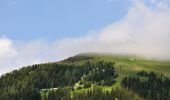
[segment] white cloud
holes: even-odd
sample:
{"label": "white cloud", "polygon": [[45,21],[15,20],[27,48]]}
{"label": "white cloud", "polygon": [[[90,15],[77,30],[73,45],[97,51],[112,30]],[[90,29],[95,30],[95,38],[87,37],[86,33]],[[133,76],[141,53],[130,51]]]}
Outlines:
{"label": "white cloud", "polygon": [[10,57],[16,55],[16,50],[14,49],[12,41],[5,37],[1,37],[3,38],[0,38],[0,57]]}
{"label": "white cloud", "polygon": [[63,40],[58,43],[57,48],[59,54],[70,55],[72,55],[83,52],[107,52],[111,53],[128,54],[133,54],[150,58],[163,59],[170,59],[170,52],[169,54],[170,46],[169,47],[170,39],[170,28],[169,30],[170,22],[170,9],[166,8],[158,7],[154,9],[149,8],[151,7],[146,6],[146,4],[140,0],[134,0],[132,5],[129,9],[128,13],[127,14],[123,19],[110,25],[109,25],[101,30],[100,32],[96,32],[93,36],[89,35],[79,38],[72,38]]}
{"label": "white cloud", "polygon": [[[131,5],[126,16],[120,20],[109,25],[105,27],[97,32],[90,33],[85,36],[77,38],[68,38],[52,43],[48,43],[48,41],[43,40],[31,41],[26,43],[18,42],[13,41],[7,38],[0,38],[0,74],[17,68],[26,65],[43,62],[54,61],[60,60],[70,56],[72,56],[80,53],[91,52],[113,53],[114,54],[132,54],[140,56],[149,58],[162,59],[170,59],[170,30],[169,25],[170,27],[170,10],[169,6],[164,7],[156,6],[156,8],[152,9],[141,0],[133,0]],[[155,5],[159,4],[158,0],[150,0]],[[165,0],[159,0],[161,1],[165,3]]]}
{"label": "white cloud", "polygon": [[0,74],[3,74],[1,73],[6,72],[10,70],[10,67],[8,67],[10,64],[13,58],[15,58],[16,55],[17,57],[17,52],[13,46],[13,42],[9,39],[5,37],[1,37],[0,40]]}
{"label": "white cloud", "polygon": [[152,4],[157,7],[164,8],[168,8],[169,5],[170,7],[170,1],[168,0],[149,0],[151,4]]}

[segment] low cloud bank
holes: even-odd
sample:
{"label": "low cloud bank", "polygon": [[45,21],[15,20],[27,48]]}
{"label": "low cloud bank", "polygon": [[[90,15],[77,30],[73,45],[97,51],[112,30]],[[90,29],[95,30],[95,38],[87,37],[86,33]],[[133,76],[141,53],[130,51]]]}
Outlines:
{"label": "low cloud bank", "polygon": [[109,25],[105,27],[97,32],[93,32],[89,33],[85,36],[77,38],[67,38],[51,43],[45,40],[39,40],[27,42],[26,43],[13,41],[8,38],[4,37],[0,37],[0,74],[7,72],[22,66],[37,63],[60,60],[80,53],[91,52],[98,52],[105,53],[118,54],[135,55],[152,59],[166,60],[170,59],[170,27],[169,29],[170,23],[170,8],[169,3],[165,0],[152,0],[147,4],[142,1],[144,0],[132,0],[132,4],[128,9],[127,15],[120,20]]}
{"label": "low cloud bank", "polygon": [[164,59],[170,59],[170,44],[169,46],[170,40],[170,27],[169,29],[170,23],[170,10],[168,6],[169,5],[164,4],[165,0],[162,0],[162,2],[155,0],[151,0],[150,5],[146,5],[145,3],[140,0],[133,0],[132,5],[129,9],[127,14],[124,18],[117,22],[115,22],[110,25],[109,25],[98,32],[90,34],[84,37],[77,38],[73,38],[65,39],[56,44],[56,49],[59,54],[64,54],[65,56],[70,55],[72,55],[83,52],[100,52],[118,54],[131,54],[149,58]]}

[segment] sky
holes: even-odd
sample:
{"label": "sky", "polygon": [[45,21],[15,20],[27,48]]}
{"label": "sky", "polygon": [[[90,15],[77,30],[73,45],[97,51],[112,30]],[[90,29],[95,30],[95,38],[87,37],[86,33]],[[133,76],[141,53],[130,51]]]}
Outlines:
{"label": "sky", "polygon": [[41,63],[57,61],[64,59],[68,57],[73,56],[80,53],[93,52],[108,53],[112,54],[135,55],[146,58],[150,59],[165,60],[170,60],[170,27],[170,1],[168,0],[47,0],[0,0],[0,75],[13,70],[18,69],[24,66]]}
{"label": "sky", "polygon": [[109,0],[0,0],[0,35],[2,36],[4,35],[11,39],[16,40],[22,40],[26,41],[40,39],[40,38],[44,38],[51,42],[56,40],[57,39],[61,39],[67,37],[79,37],[87,33],[88,31],[93,30],[97,30],[119,19],[124,15],[127,10],[126,9],[127,3],[128,5],[128,0],[121,0],[121,2],[115,1],[113,4],[113,1]]}

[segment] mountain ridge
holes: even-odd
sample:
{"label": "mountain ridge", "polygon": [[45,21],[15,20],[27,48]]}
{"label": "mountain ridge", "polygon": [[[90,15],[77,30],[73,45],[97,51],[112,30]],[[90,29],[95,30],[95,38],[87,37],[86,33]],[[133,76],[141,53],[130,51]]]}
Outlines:
{"label": "mountain ridge", "polygon": [[[54,97],[50,100],[54,100],[54,98],[61,97],[59,100],[64,97],[66,98],[70,98],[69,100],[73,98],[79,98],[79,95],[84,96],[89,94],[85,93],[88,91],[94,93],[94,97],[96,92],[93,91],[93,88],[104,96],[106,95],[103,91],[108,91],[110,99],[114,96],[114,98],[120,98],[129,96],[131,98],[128,100],[133,100],[136,96],[140,100],[143,98],[151,98],[143,93],[139,95],[141,93],[137,92],[133,93],[131,87],[129,87],[125,84],[132,84],[132,86],[136,86],[132,83],[130,83],[131,79],[126,78],[135,76],[133,81],[140,81],[137,79],[135,80],[136,76],[138,72],[143,73],[141,75],[147,75],[145,76],[141,76],[140,75],[141,79],[146,78],[150,79],[150,75],[154,75],[156,76],[154,80],[161,80],[159,76],[160,74],[170,79],[170,62],[166,61],[157,61],[142,59],[126,56],[118,56],[98,54],[99,55],[93,54],[79,54],[61,61],[57,62],[52,62],[41,64],[35,64],[31,66],[24,67],[18,70],[13,71],[5,74],[0,77],[0,99],[11,100],[20,100],[18,99],[31,100],[37,97],[37,100],[49,100],[43,98],[49,98]],[[124,87],[130,88],[127,91]],[[170,85],[166,86],[168,90]],[[139,90],[135,88],[135,91],[141,91]],[[139,84],[139,87],[141,87],[142,83]],[[64,93],[62,97],[60,93]],[[146,79],[146,84],[149,84]],[[119,89],[115,90],[117,86]],[[149,73],[153,71],[155,73]],[[77,100],[83,100],[82,98]],[[164,86],[164,81],[162,83]],[[116,94],[116,92],[121,94]],[[95,100],[91,99],[87,98],[90,100]],[[142,96],[146,95],[146,97]],[[160,76],[163,78],[165,77]],[[97,94],[96,95],[98,98]],[[66,100],[68,99],[63,99]],[[122,99],[125,100],[127,99]]]}

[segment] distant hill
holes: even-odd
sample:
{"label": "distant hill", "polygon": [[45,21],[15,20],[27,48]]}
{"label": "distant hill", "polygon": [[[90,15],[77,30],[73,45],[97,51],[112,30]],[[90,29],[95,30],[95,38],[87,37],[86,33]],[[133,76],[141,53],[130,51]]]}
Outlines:
{"label": "distant hill", "polygon": [[[0,77],[0,100],[88,100],[111,100],[115,99],[130,100],[137,100],[148,99],[158,100],[164,98],[164,99],[169,98],[170,94],[169,95],[170,89],[170,80],[169,82],[170,74],[170,61],[160,61],[148,60],[133,56],[114,55],[94,53],[89,53],[87,54],[80,54],[69,58],[59,62],[48,63],[44,64],[37,64],[30,66],[24,67],[18,70],[15,70]],[[148,95],[141,91],[140,87],[144,86],[148,87],[150,83],[151,85],[150,79],[154,79],[155,87],[151,88],[144,89],[143,91],[148,91]],[[152,98],[153,93],[152,89],[155,89],[160,83],[163,88],[157,89],[156,88],[157,93],[153,95],[156,98]],[[139,82],[138,87],[133,87],[135,82]],[[128,77],[133,77],[133,81],[131,78]]]}

